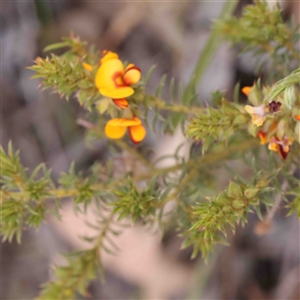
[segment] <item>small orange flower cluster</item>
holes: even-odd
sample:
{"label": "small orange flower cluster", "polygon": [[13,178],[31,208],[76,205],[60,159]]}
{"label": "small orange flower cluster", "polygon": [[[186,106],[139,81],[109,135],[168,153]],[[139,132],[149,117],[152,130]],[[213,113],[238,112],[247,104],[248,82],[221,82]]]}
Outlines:
{"label": "small orange flower cluster", "polygon": [[[267,119],[267,115],[273,115],[281,111],[282,103],[273,100],[267,104],[262,104],[258,106],[254,106],[246,105],[245,108],[246,112],[250,114],[252,119],[252,123],[258,127],[262,126],[262,129],[258,131],[257,135],[260,139],[262,145],[269,143],[268,148],[269,150],[277,152],[281,158],[285,159],[290,151],[290,146],[294,143],[294,138],[285,134],[285,132],[281,133],[279,139],[278,134],[281,130],[280,121],[273,118]],[[242,88],[242,92],[248,97],[251,92],[253,87],[247,87]],[[300,114],[293,117],[297,123],[296,126],[300,127]]]}
{"label": "small orange flower cluster", "polygon": [[[127,97],[131,96],[135,93],[132,85],[138,83],[141,77],[141,72],[139,68],[132,64],[129,64],[125,69],[123,62],[121,61],[116,53],[109,51],[103,51],[104,56],[100,61],[100,66],[97,71],[95,79],[95,83],[101,95],[111,98],[115,105],[122,109],[129,107],[129,103]],[[140,119],[135,116],[131,119],[123,118],[116,118],[112,119],[106,124],[105,131],[106,136],[112,139],[118,139],[124,136],[127,128],[132,142],[137,143],[141,142],[146,137],[146,131]],[[92,71],[93,67],[85,62],[83,65],[86,70]]]}

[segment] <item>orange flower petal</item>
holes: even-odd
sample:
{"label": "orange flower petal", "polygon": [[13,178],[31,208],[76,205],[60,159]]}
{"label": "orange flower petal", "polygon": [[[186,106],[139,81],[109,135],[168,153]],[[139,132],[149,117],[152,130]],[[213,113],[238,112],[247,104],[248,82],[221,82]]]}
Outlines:
{"label": "orange flower petal", "polygon": [[134,119],[115,118],[110,120],[107,124],[111,125],[109,126],[126,127],[139,125],[141,124],[141,120],[136,117],[132,118]]}
{"label": "orange flower petal", "polygon": [[126,132],[126,127],[118,126],[112,126],[110,123],[111,120],[106,124],[105,129],[105,133],[108,138],[113,139],[118,139],[124,136]]}
{"label": "orange flower petal", "polygon": [[300,121],[300,115],[298,115],[294,116],[295,119],[299,121]]}
{"label": "orange flower petal", "polygon": [[261,142],[259,142],[263,145],[267,143],[267,135],[266,133],[262,131],[258,131],[257,135],[260,139]]}
{"label": "orange flower petal", "polygon": [[102,64],[112,59],[116,59],[120,58],[117,56],[119,55],[113,52],[104,50],[103,53],[104,54],[106,54],[100,59],[100,63]]}
{"label": "orange flower petal", "polygon": [[92,65],[91,65],[87,63],[83,63],[83,67],[87,70],[90,71],[92,71],[93,68]]}
{"label": "orange flower petal", "polygon": [[112,100],[116,106],[117,106],[121,108],[127,108],[128,106],[129,105],[127,100],[125,99],[112,99]]}
{"label": "orange flower petal", "polygon": [[140,80],[141,76],[141,72],[140,69],[133,65],[131,67],[127,67],[125,72],[123,76],[123,80],[126,85],[131,85],[136,83]]}
{"label": "orange flower petal", "polygon": [[275,130],[277,128],[278,122],[275,120],[272,125],[271,128],[271,132]]}
{"label": "orange flower petal", "polygon": [[242,92],[247,96],[248,96],[252,87],[248,86],[246,86],[242,88]]}
{"label": "orange flower petal", "polygon": [[146,135],[146,131],[143,125],[141,123],[140,125],[134,126],[130,126],[128,129],[129,134],[131,139],[133,143],[137,144],[141,142],[145,137]]}
{"label": "orange flower petal", "polygon": [[125,69],[126,72],[129,68],[134,67],[134,64],[130,63],[130,65],[129,63]]}

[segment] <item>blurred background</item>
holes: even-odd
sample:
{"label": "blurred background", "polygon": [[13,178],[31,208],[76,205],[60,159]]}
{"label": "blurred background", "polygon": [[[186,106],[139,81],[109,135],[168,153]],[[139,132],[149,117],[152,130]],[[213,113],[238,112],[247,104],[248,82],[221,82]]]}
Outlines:
{"label": "blurred background", "polygon": [[[106,156],[106,141],[101,141],[92,149],[86,147],[84,140],[84,130],[76,124],[76,119],[84,114],[74,99],[68,103],[49,91],[43,92],[37,88],[41,81],[30,78],[34,73],[27,69],[38,55],[44,57],[43,47],[60,41],[61,37],[69,35],[71,31],[100,50],[107,49],[118,52],[122,59],[135,63],[145,74],[152,65],[157,65],[148,86],[151,93],[164,73],[174,77],[183,83],[187,82],[199,55],[209,35],[213,19],[217,18],[223,6],[224,1],[141,1],[65,1],[30,0],[26,1],[1,1],[1,144],[6,149],[8,141],[12,139],[15,149],[20,149],[22,163],[30,170],[43,161],[52,168],[54,179],[63,171],[67,171],[71,162],[75,161],[78,170],[87,170],[92,163]],[[190,250],[180,251],[181,239],[171,229],[163,237],[138,225],[126,231],[117,242],[122,248],[117,258],[105,255],[106,283],[92,282],[89,288],[91,299],[288,299],[300,299],[300,267],[299,223],[295,216],[285,218],[285,212],[279,212],[268,235],[259,237],[253,233],[253,227],[257,220],[253,215],[247,228],[238,229],[236,236],[232,238],[232,247],[218,247],[206,265],[199,259],[190,261]],[[77,236],[87,232],[83,220],[79,220],[73,213],[72,207],[66,202],[61,222],[49,217],[39,230],[24,230],[22,245],[4,243],[1,247],[1,289],[2,299],[32,299],[37,296],[41,285],[52,277],[50,265],[63,262],[60,253],[86,247]],[[240,80],[241,85],[252,85],[254,78],[251,58],[247,55],[238,56],[237,51],[222,43],[199,87],[200,98],[204,101],[209,101],[210,93],[216,90],[227,90],[230,97],[235,83]],[[171,151],[184,140],[179,132],[162,144],[159,137],[149,134],[146,141],[157,150],[157,155]],[[299,23],[299,1],[282,1],[286,21],[293,15]],[[252,1],[241,0],[234,14],[240,14],[242,7]]]}

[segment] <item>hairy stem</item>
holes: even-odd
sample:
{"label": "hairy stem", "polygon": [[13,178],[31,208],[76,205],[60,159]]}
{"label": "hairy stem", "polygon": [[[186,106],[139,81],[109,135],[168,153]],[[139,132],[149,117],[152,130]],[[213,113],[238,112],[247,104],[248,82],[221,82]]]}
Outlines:
{"label": "hairy stem", "polygon": [[151,101],[151,105],[152,109],[154,107],[164,110],[175,112],[179,112],[186,113],[187,115],[191,114],[202,113],[206,111],[206,108],[199,107],[195,106],[187,106],[171,103],[170,104],[160,99],[153,96],[150,96]]}

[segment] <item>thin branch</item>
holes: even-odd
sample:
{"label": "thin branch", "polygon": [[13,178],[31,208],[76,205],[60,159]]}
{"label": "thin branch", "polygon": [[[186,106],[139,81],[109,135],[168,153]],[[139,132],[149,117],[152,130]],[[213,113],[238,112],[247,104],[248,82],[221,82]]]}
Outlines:
{"label": "thin branch", "polygon": [[[282,200],[283,200],[282,193],[284,192],[288,189],[288,181],[285,179],[282,183],[281,188],[281,192],[283,192],[277,194],[274,200],[274,204],[271,208],[267,213],[262,221],[257,222],[256,227],[255,225],[254,231],[257,235],[262,236],[268,233],[268,232],[272,225],[272,221],[277,211],[280,207]],[[290,171],[292,174],[296,171],[297,167],[293,164],[291,167]]]}
{"label": "thin branch", "polygon": [[[274,204],[268,212],[264,219],[265,222],[270,223],[274,217],[277,210],[280,206],[281,203],[283,199],[281,193],[278,193],[275,198],[274,203]],[[287,190],[288,186],[288,181],[285,179],[282,184],[281,189],[282,192],[284,192]],[[291,168],[290,172],[293,174],[296,170],[296,165],[292,165]]]}
{"label": "thin branch", "polygon": [[[221,152],[213,152],[195,159],[191,160],[186,163],[182,163],[172,166],[158,169],[156,168],[151,172],[147,172],[133,177],[132,180],[136,182],[145,180],[151,178],[155,176],[161,176],[173,172],[180,170],[184,167],[184,164],[186,164],[188,170],[205,166],[221,161],[227,158],[234,153],[248,151],[258,146],[259,142],[257,139],[253,138],[240,143],[235,144],[231,145]],[[73,197],[79,195],[79,190],[72,188],[74,189],[52,189],[47,191],[47,196],[44,198],[60,198]],[[107,184],[98,183],[91,185],[91,189],[95,191],[102,190],[107,190],[116,188],[120,184],[124,183],[129,178],[118,179],[120,178],[114,180]],[[29,192],[14,191],[14,192],[4,190],[4,197],[0,201],[0,202],[4,201],[8,199],[27,199],[31,197]],[[169,198],[169,202],[173,199]]]}

